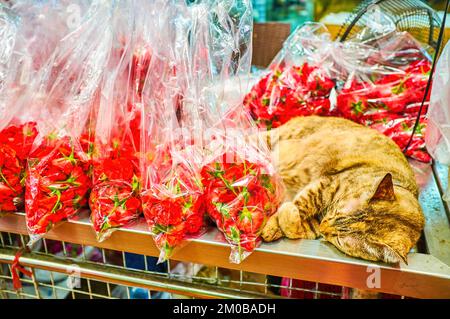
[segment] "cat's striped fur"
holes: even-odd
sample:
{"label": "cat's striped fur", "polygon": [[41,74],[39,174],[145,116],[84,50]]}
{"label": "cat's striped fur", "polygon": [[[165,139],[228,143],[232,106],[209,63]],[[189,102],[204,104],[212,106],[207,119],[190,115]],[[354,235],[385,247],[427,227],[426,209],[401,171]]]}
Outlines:
{"label": "cat's striped fur", "polygon": [[295,118],[279,128],[271,131],[267,136],[278,171],[286,186],[287,199],[279,208],[276,214],[270,218],[262,234],[264,240],[272,241],[281,237],[314,239],[321,236],[349,255],[375,261],[394,263],[402,260],[406,262],[408,253],[420,237],[424,224],[424,218],[417,199],[418,189],[412,169],[399,148],[391,139],[371,129],[341,118],[311,116]]}

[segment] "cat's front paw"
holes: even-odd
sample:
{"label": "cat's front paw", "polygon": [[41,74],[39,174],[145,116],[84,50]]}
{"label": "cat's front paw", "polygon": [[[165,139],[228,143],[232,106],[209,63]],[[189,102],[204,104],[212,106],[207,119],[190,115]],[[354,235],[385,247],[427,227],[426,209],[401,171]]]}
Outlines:
{"label": "cat's front paw", "polygon": [[296,205],[292,202],[286,202],[280,206],[277,212],[278,216],[278,223],[282,231],[285,236],[291,239],[314,239],[318,237],[317,231],[316,230],[318,226],[316,221],[312,218],[308,219],[303,219]]}
{"label": "cat's front paw", "polygon": [[267,242],[271,242],[277,240],[282,237],[283,237],[283,234],[279,226],[278,221],[278,214],[276,213],[270,217],[262,231],[261,236],[263,240]]}

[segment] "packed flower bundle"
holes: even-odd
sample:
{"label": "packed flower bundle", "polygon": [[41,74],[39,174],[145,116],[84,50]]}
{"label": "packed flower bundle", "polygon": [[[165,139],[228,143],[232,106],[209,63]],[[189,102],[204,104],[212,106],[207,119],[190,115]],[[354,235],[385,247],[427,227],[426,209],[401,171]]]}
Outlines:
{"label": "packed flower bundle", "polygon": [[86,153],[88,149],[83,149],[81,144],[68,136],[60,137],[53,135],[47,135],[34,151],[29,155],[26,182],[25,206],[27,225],[30,235],[42,235],[52,228],[55,223],[73,216],[87,203],[87,194],[91,185],[91,180],[89,176],[90,162]]}
{"label": "packed flower bundle", "polygon": [[104,28],[99,33],[98,26],[111,23],[112,13],[107,3],[103,5],[89,5],[86,19],[80,21],[80,27],[60,41],[51,55],[37,72],[35,78],[27,85],[21,101],[35,115],[39,133],[34,142],[27,166],[25,204],[26,221],[32,244],[60,221],[68,219],[87,206],[89,192],[92,184],[91,169],[91,154],[93,147],[92,133],[89,127],[89,117],[94,105],[100,100],[100,86],[107,64],[109,51],[112,41],[112,28]]}
{"label": "packed flower bundle", "polygon": [[282,64],[277,66],[261,79],[251,90],[245,97],[244,104],[259,126],[269,128],[275,128],[285,123],[290,119],[297,116],[318,115],[330,115],[330,103],[329,96],[332,90],[335,86],[335,81],[331,79],[325,70],[317,66],[312,66],[306,62],[298,66],[293,66],[287,67]]}
{"label": "packed flower bundle", "polygon": [[130,142],[123,142],[118,139],[113,139],[112,144],[108,150],[104,149],[96,150],[110,156],[97,158],[92,161],[93,171],[93,184],[89,199],[89,206],[91,210],[91,220],[99,241],[106,239],[111,233],[115,229],[122,227],[137,219],[141,212],[141,203],[139,193],[140,188],[139,169],[139,161],[134,148]]}
{"label": "packed flower bundle", "polygon": [[[49,29],[50,25],[43,19],[35,19],[39,15],[43,16],[48,8],[44,5],[39,6],[29,3],[14,3],[14,9],[0,5],[0,88],[0,213],[20,211],[24,209],[25,177],[26,163],[34,141],[38,133],[36,119],[34,115],[29,108],[20,105],[19,100],[24,94],[25,89],[33,75],[41,66],[39,62],[50,55],[55,46],[53,40],[58,41],[66,30],[62,29],[50,35]],[[42,33],[40,39],[46,42],[45,48],[34,45],[33,39],[38,37],[29,30],[37,30]],[[53,23],[58,24],[62,20],[54,19]],[[57,16],[56,11],[47,15]]]}
{"label": "packed flower bundle", "polygon": [[430,76],[431,64],[429,60],[422,57],[408,64],[399,71],[392,74],[374,74],[372,81],[368,82],[352,79],[347,82],[337,96],[337,110],[341,116],[371,127],[392,138],[402,150],[409,146],[405,155],[423,162],[430,162],[431,158],[425,147],[424,133],[426,129],[427,121],[424,116],[420,116],[419,123],[414,132],[413,131],[420,107],[424,99],[427,103],[421,114],[426,114],[428,106],[429,95],[425,97],[425,90]]}
{"label": "packed flower bundle", "polygon": [[37,133],[36,123],[30,122],[20,125],[11,125],[4,129],[0,133],[0,213],[5,212],[14,212],[23,208],[24,200],[25,186],[24,182],[26,163],[28,157],[35,138]]}
{"label": "packed flower bundle", "polygon": [[[430,75],[431,63],[421,46],[406,33],[392,32],[376,40],[372,45],[352,43],[347,47],[341,43],[335,43],[319,34],[317,26],[306,26],[288,39],[284,49],[271,65],[268,73],[259,80],[245,97],[244,105],[260,127],[274,128],[297,116],[319,115],[326,116],[340,116],[374,128],[392,138],[403,149],[407,146],[412,135],[412,140],[406,153],[410,157],[426,162],[432,160],[425,149],[424,134],[427,123],[425,118],[420,119],[420,130],[413,131],[411,127],[414,123],[423,100],[429,101],[429,95],[425,97],[425,92]],[[348,49],[355,53],[353,57],[349,57]],[[422,115],[427,112],[427,103],[425,105]],[[302,46],[304,50],[297,52],[298,46]]]}
{"label": "packed flower bundle", "polygon": [[92,157],[92,188],[89,199],[89,204],[91,211],[91,220],[99,241],[103,241],[111,235],[114,230],[124,227],[137,220],[141,213],[139,152],[140,148],[141,105],[142,93],[151,60],[150,49],[142,40],[137,37],[141,35],[142,29],[134,29],[132,22],[139,17],[137,12],[132,10],[134,2],[120,4],[126,13],[118,20],[113,20],[114,39],[111,43],[120,42],[119,48],[113,45],[110,49],[109,60],[101,86],[102,97],[94,108],[90,122],[94,127],[94,143]]}
{"label": "packed flower bundle", "polygon": [[230,262],[239,263],[254,250],[261,241],[260,234],[267,220],[277,209],[280,199],[280,186],[276,177],[268,172],[267,168],[263,163],[251,162],[241,157],[238,153],[228,152],[218,157],[203,167],[201,172],[203,184],[205,188],[205,201],[206,211],[230,244],[232,248],[232,252],[230,256]]}
{"label": "packed flower bundle", "polygon": [[172,148],[166,145],[158,147],[151,160],[153,169],[152,187],[148,188],[141,194],[142,198],[142,206],[145,219],[154,238],[156,246],[161,250],[160,261],[164,260],[172,256],[175,248],[181,246],[186,239],[195,237],[201,234],[205,227],[204,216],[205,216],[202,185],[200,176],[196,173],[197,169],[192,166],[192,162],[182,160],[178,157],[174,157],[171,151]]}

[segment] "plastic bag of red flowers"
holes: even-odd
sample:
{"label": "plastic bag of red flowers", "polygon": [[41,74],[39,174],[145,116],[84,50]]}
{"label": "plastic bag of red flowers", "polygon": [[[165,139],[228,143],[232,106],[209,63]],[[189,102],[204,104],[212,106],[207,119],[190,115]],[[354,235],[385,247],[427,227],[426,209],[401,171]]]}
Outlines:
{"label": "plastic bag of red flowers", "polygon": [[144,215],[157,247],[161,250],[160,262],[170,258],[174,252],[175,248],[181,247],[185,241],[200,236],[205,228],[204,219],[205,215],[201,182],[194,160],[186,160],[193,155],[186,152],[175,151],[174,147],[167,147],[163,145],[159,145],[153,156],[151,164],[147,166],[147,170],[154,172],[147,182],[142,193],[142,206]]}
{"label": "plastic bag of red flowers", "polygon": [[[243,96],[248,89],[245,77],[249,73],[251,58],[251,51],[248,45],[251,41],[251,29],[252,17],[249,2],[246,8],[238,11],[237,1],[228,1],[228,7],[213,6],[197,8],[208,20],[195,23],[198,36],[194,52],[201,52],[202,55],[192,57],[191,61],[197,66],[196,72],[189,73],[185,87],[189,88],[183,96],[183,106],[181,114],[181,127],[189,127],[193,136],[194,146],[202,152],[201,178],[204,206],[209,217],[218,228],[231,247],[230,262],[240,263],[255,249],[260,241],[260,234],[268,218],[276,209],[281,198],[280,185],[271,163],[268,150],[258,138],[257,129],[242,106]],[[214,27],[216,21],[228,20],[231,16],[235,25],[221,24],[220,35]],[[209,38],[202,35],[211,34]]]}
{"label": "plastic bag of red flowers", "polygon": [[[38,56],[46,56],[46,54],[39,51],[30,44],[30,35],[25,31],[33,27],[41,27],[45,30],[44,23],[31,20],[23,12],[11,9],[5,5],[0,4],[0,214],[7,212],[15,212],[23,209],[25,187],[24,182],[26,161],[37,133],[36,116],[27,107],[21,107],[18,101],[26,90],[30,76],[40,67],[37,62],[33,65],[29,62]],[[56,33],[46,38],[57,38],[62,34]],[[37,7],[31,6],[30,11],[40,12]]]}
{"label": "plastic bag of red flowers", "polygon": [[370,48],[361,47],[361,51],[366,53],[353,63],[345,65],[345,71],[346,79],[341,82],[336,104],[339,114],[356,122],[367,125],[378,130],[393,139],[403,151],[412,137],[412,142],[409,146],[406,155],[424,162],[429,162],[431,158],[425,148],[424,134],[426,129],[427,121],[423,116],[420,120],[420,125],[413,134],[413,127],[421,104],[425,100],[425,108],[421,114],[426,114],[429,99],[429,95],[425,97],[425,91],[430,76],[431,66],[431,61],[424,47],[406,32],[390,32],[366,43]]}
{"label": "plastic bag of red flowers", "polygon": [[[287,39],[282,50],[269,67],[269,72],[255,84],[244,100],[244,105],[260,127],[272,128],[283,124],[293,117],[311,115],[334,116],[344,117],[365,125],[372,126],[382,132],[389,132],[388,136],[396,136],[395,140],[402,149],[408,144],[407,130],[393,123],[387,123],[394,118],[404,118],[404,127],[417,116],[423,100],[428,101],[430,96],[424,97],[431,70],[431,59],[426,46],[418,42],[409,33],[397,31],[395,26],[388,23],[381,28],[376,23],[377,29],[369,21],[367,26],[355,34],[353,38],[344,42],[332,41],[329,33],[323,25],[314,23],[307,24],[297,30]],[[431,159],[424,147],[424,135],[417,131],[412,138],[414,142],[409,144],[407,155],[416,159],[427,162]],[[421,119],[422,131],[426,130],[426,119]],[[377,19],[384,19],[382,13]],[[396,134],[391,134],[393,126]]]}
{"label": "plastic bag of red flowers", "polygon": [[140,140],[140,106],[142,85],[145,81],[150,60],[149,52],[142,38],[143,7],[136,8],[137,1],[131,2],[121,2],[117,11],[122,13],[113,21],[114,38],[104,81],[102,88],[102,97],[97,105],[98,109],[94,110],[91,125],[95,127],[95,134],[92,158],[93,183],[89,199],[89,204],[91,211],[91,220],[99,241],[106,239],[114,230],[127,225],[136,220],[141,213],[140,188],[139,156]]}
{"label": "plastic bag of red flowers", "polygon": [[26,181],[25,207],[27,226],[31,239],[31,243],[51,229],[53,225],[74,215],[87,204],[87,196],[91,183],[89,154],[92,147],[87,124],[92,107],[99,99],[99,87],[105,70],[112,39],[110,24],[112,12],[111,4],[93,2],[77,29],[61,40],[52,55],[37,74],[26,91],[22,102],[38,114],[38,135],[34,142],[28,161]]}
{"label": "plastic bag of red flowers", "polygon": [[334,88],[338,70],[332,57],[336,49],[325,27],[319,24],[308,24],[294,32],[285,42],[283,48],[270,65],[268,71],[253,87],[244,99],[244,106],[259,126],[268,129],[275,128],[285,123],[295,116],[320,115],[332,115],[330,96]]}
{"label": "plastic bag of red flowers", "polygon": [[14,3],[0,3],[0,150],[0,213],[17,211],[24,209],[25,173],[26,161],[37,133],[37,114],[22,101],[29,84],[53,52],[59,41],[76,26],[67,23],[67,6],[78,5],[80,18],[85,7],[84,1],[70,1],[64,0],[57,3],[38,3],[27,1],[14,1]]}
{"label": "plastic bag of red flowers", "polygon": [[[147,20],[154,23],[146,39],[151,46],[153,52],[142,94],[143,106],[141,140],[142,186],[141,197],[144,216],[157,247],[161,252],[159,262],[163,261],[171,257],[176,248],[183,246],[188,239],[199,236],[204,228],[204,214],[202,198],[203,193],[198,164],[201,160],[197,145],[188,142],[190,129],[186,126],[186,134],[183,134],[181,121],[187,88],[186,83],[189,74],[185,68],[195,67],[186,58],[190,53],[189,28],[194,28],[190,8],[182,1],[173,4],[157,0],[153,12],[157,12],[159,19],[151,18]],[[191,29],[191,37],[196,38],[195,30]],[[167,37],[174,32],[176,27],[176,37]]]}
{"label": "plastic bag of red flowers", "polygon": [[231,247],[230,262],[239,263],[245,259],[258,245],[261,241],[260,234],[268,219],[276,210],[283,197],[281,184],[268,157],[268,151],[262,147],[258,148],[258,143],[242,140],[242,130],[238,135],[227,130],[227,135],[217,139],[213,144],[222,145],[215,149],[211,149],[212,156],[207,158],[201,173],[205,192],[204,199],[207,213],[223,234]]}

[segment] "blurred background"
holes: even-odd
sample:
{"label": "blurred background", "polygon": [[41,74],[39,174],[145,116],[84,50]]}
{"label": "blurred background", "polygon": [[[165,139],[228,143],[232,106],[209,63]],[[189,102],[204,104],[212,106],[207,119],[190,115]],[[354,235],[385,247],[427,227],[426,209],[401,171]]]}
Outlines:
{"label": "blurred background", "polygon": [[[298,27],[309,21],[319,22],[324,23],[334,40],[338,35],[342,25],[349,22],[348,19],[351,14],[364,0],[252,0],[254,20],[253,49],[253,65],[256,67],[266,67],[272,60],[282,47],[284,40]],[[441,19],[443,18],[446,0],[421,0],[436,10]],[[450,37],[450,18],[447,19],[444,41],[444,45]],[[400,2],[408,0],[396,0]],[[266,41],[269,37],[272,41]]]}
{"label": "blurred background", "polygon": [[[363,1],[357,0],[268,0],[252,0],[254,11],[254,19],[256,23],[271,22],[281,22],[290,24],[292,30],[308,21],[322,21],[329,27],[330,31],[335,32],[334,26],[339,27],[344,21],[348,14],[354,10],[358,4]],[[438,11],[443,11],[445,8],[445,0],[425,0],[423,1]]]}

